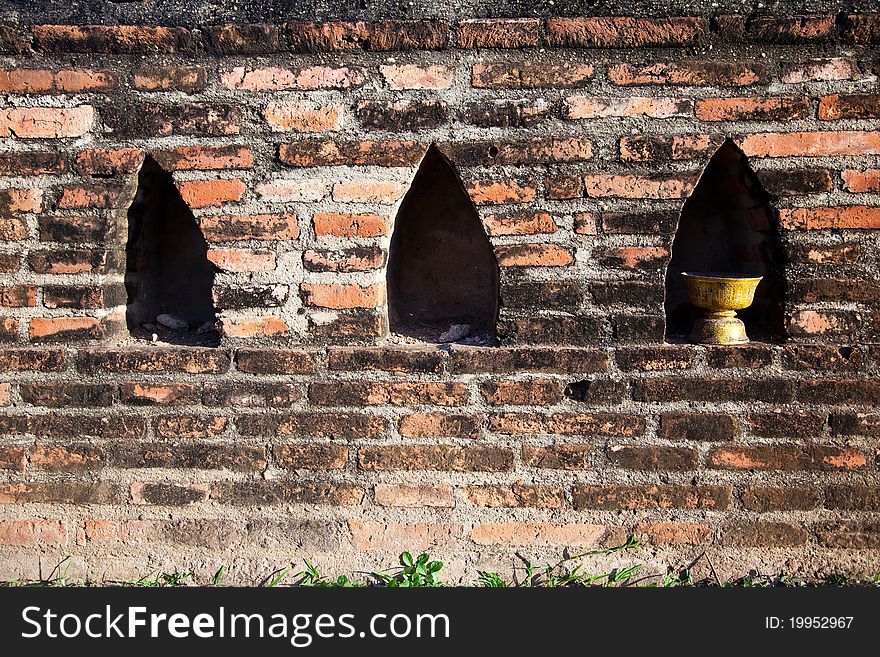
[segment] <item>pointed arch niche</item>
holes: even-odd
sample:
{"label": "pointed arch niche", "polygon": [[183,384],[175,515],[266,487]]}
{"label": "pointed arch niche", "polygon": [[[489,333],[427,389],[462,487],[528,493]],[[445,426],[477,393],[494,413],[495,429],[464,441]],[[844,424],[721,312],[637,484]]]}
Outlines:
{"label": "pointed arch niche", "polygon": [[769,196],[750,167],[744,154],[729,138],[714,153],[693,192],[684,205],[674,239],[665,283],[666,341],[686,341],[697,312],[688,302],[685,285],[680,272],[689,271],[731,272],[764,277],[758,287],[751,307],[736,314],[744,321],[750,338],[757,341],[780,342],[785,338],[784,318],[786,287],[784,272],[785,258],[775,213],[769,203]]}
{"label": "pointed arch niche", "polygon": [[[422,161],[396,216],[390,247],[387,277],[389,320],[390,330],[394,333],[427,342],[462,341],[494,345],[499,293],[499,270],[493,249],[476,209],[451,162],[432,144]],[[455,325],[468,325],[469,331],[455,340],[440,338]]]}
{"label": "pointed arch niche", "polygon": [[[181,196],[169,172],[165,171],[152,157],[147,156],[138,174],[136,193],[127,213],[128,227],[125,284],[127,295],[126,319],[129,331],[134,337],[151,339],[154,334],[164,343],[212,346],[219,344],[219,335],[214,327],[216,316],[212,295],[215,267],[207,258],[207,243],[190,209]],[[157,321],[161,315],[165,323]]]}

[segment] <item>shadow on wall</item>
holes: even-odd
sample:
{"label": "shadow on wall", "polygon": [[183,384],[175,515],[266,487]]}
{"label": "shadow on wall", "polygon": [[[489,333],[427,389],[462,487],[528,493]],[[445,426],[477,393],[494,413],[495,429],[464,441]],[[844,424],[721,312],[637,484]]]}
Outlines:
{"label": "shadow on wall", "polygon": [[136,195],[128,211],[128,241],[126,247],[126,267],[125,284],[128,296],[126,317],[129,331],[134,337],[151,339],[154,334],[162,342],[187,345],[215,346],[219,345],[219,334],[215,328],[216,315],[211,294],[216,268],[207,258],[207,243],[191,211],[181,196],[170,174],[148,155],[139,171]]}
{"label": "shadow on wall", "polygon": [[467,193],[454,167],[433,144],[424,157],[398,212],[390,245],[387,282],[390,330],[394,333],[425,342],[461,342],[475,344],[495,344],[499,291],[499,271],[493,248],[485,231],[476,208]]}
{"label": "shadow on wall", "polygon": [[669,341],[686,340],[698,311],[689,303],[681,272],[725,272],[764,277],[758,287],[751,307],[736,314],[744,321],[749,336],[755,341],[780,342],[785,339],[785,257],[774,212],[769,204],[769,196],[750,167],[744,153],[728,138],[712,157],[693,192],[684,205],[674,239],[665,284],[666,336]]}

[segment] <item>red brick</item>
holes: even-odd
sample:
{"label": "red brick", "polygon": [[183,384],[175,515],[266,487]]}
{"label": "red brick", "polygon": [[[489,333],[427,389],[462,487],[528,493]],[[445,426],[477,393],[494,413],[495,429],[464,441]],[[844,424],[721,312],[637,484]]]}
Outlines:
{"label": "red brick", "polygon": [[393,181],[384,181],[365,179],[359,179],[334,183],[332,191],[332,197],[334,201],[342,203],[375,203],[383,205],[392,205],[402,198],[407,189],[404,184]]}
{"label": "red brick", "polygon": [[36,305],[36,287],[28,285],[13,285],[11,286],[0,286],[0,307],[32,307]]}
{"label": "red brick", "polygon": [[683,60],[675,63],[656,63],[645,65],[623,64],[612,64],[608,70],[608,78],[613,84],[626,86],[635,85],[673,85],[734,87],[751,85],[766,81],[767,77],[767,69],[763,64],[722,61]]}
{"label": "red brick", "polygon": [[847,80],[856,80],[862,77],[855,60],[840,57],[838,58],[826,58],[810,60],[802,63],[784,63],[781,78],[782,83],[791,84],[810,82]]}
{"label": "red brick", "polygon": [[495,247],[495,253],[499,266],[504,267],[560,267],[574,263],[574,256],[570,250],[555,244],[547,244],[527,244],[500,246]]}
{"label": "red brick", "polygon": [[710,525],[697,523],[665,522],[660,523],[640,524],[633,529],[637,537],[643,533],[650,543],[657,544],[684,545],[705,545],[713,542],[714,529]]}
{"label": "red brick", "polygon": [[597,216],[591,212],[583,212],[575,215],[574,220],[574,231],[577,234],[592,235],[598,235]]}
{"label": "red brick", "polygon": [[427,145],[413,141],[357,141],[299,140],[279,145],[278,157],[281,162],[292,167],[341,166],[416,166],[424,156]]}
{"label": "red brick", "polygon": [[316,370],[315,354],[307,351],[294,349],[237,349],[235,358],[236,366],[239,371],[254,374],[284,374],[288,375],[301,374],[314,374]]}
{"label": "red brick", "polygon": [[336,470],[345,468],[348,463],[348,447],[343,445],[307,444],[281,444],[273,446],[273,451],[276,463],[279,467],[287,469],[323,470],[327,469]]}
{"label": "red brick", "polygon": [[413,347],[332,347],[327,350],[327,367],[331,370],[341,370],[358,372],[369,371],[379,371],[399,373],[441,373],[445,352],[435,348]]}
{"label": "red brick", "polygon": [[454,345],[450,351],[448,367],[450,372],[456,374],[467,373],[497,373],[518,374],[524,372],[541,372],[557,374],[561,371],[568,373],[593,373],[607,371],[609,362],[607,354],[600,349],[586,348],[544,347],[511,348],[497,347],[469,347]]}
{"label": "red brick", "polygon": [[468,486],[465,490],[465,495],[468,502],[476,506],[495,508],[509,508],[526,507],[546,509],[558,509],[565,508],[566,502],[563,487],[519,484],[508,485],[496,485]]}
{"label": "red brick", "polygon": [[595,198],[612,197],[642,199],[680,199],[689,196],[697,179],[697,174],[680,174],[654,173],[641,175],[625,174],[591,174],[584,177],[586,196]]}
{"label": "red brick", "polygon": [[519,181],[515,180],[502,181],[498,180],[471,180],[466,183],[466,190],[475,204],[480,205],[493,205],[511,203],[528,203],[534,201],[536,197],[536,183],[532,180]]}
{"label": "red brick", "polygon": [[665,440],[705,441],[732,441],[738,436],[738,427],[736,419],[732,416],[723,414],[695,413],[664,413],[661,417],[659,436]]}
{"label": "red brick", "polygon": [[846,191],[857,193],[868,192],[876,192],[880,191],[880,169],[870,169],[862,171],[847,169],[842,172],[843,186]]}
{"label": "red brick", "polygon": [[734,524],[724,527],[722,531],[722,544],[726,546],[733,546],[742,547],[746,546],[757,547],[787,547],[803,545],[807,540],[808,535],[805,529],[801,527],[785,523],[757,522],[752,522],[745,524]]}
{"label": "red brick", "polygon": [[309,249],[303,252],[303,263],[306,270],[316,272],[347,272],[370,271],[382,268],[386,261],[386,253],[377,247],[355,247],[338,251],[324,250],[318,251]]}
{"label": "red brick", "polygon": [[297,69],[290,69],[274,67],[258,68],[249,70],[244,67],[237,67],[221,72],[220,79],[223,86],[229,89],[237,89],[251,91],[306,90],[327,89],[344,89],[359,86],[363,83],[364,78],[361,72],[345,67],[317,66],[310,66]]}
{"label": "red brick", "polygon": [[195,180],[182,182],[177,184],[181,197],[191,209],[222,205],[223,203],[240,201],[245,191],[245,185],[243,181],[238,179],[220,179],[216,180]]}
{"label": "red brick", "polygon": [[128,373],[132,372],[155,373],[186,373],[190,374],[223,373],[229,369],[230,357],[228,351],[192,348],[185,349],[163,348],[139,349],[109,349],[81,350],[77,352],[76,365],[79,372],[88,374],[112,372]]}
{"label": "red brick", "polygon": [[411,438],[444,437],[467,438],[478,438],[480,431],[480,417],[469,415],[434,413],[415,413],[401,417],[399,425],[399,432],[402,437]]}
{"label": "red brick", "polygon": [[210,242],[219,242],[249,240],[283,241],[298,239],[300,232],[295,215],[290,213],[239,215],[207,215],[200,217],[199,221],[202,232],[206,240]]}
{"label": "red brick", "polygon": [[132,73],[132,86],[136,89],[143,91],[179,91],[191,94],[206,90],[207,85],[208,73],[206,69],[199,67],[164,66],[166,67],[153,66],[136,69]]}
{"label": "red brick", "polygon": [[583,470],[591,468],[590,455],[593,449],[590,445],[558,443],[544,446],[539,445],[523,444],[522,449],[523,464],[528,467],[558,470]]}
{"label": "red brick", "polygon": [[875,119],[880,118],[880,94],[843,94],[839,95],[824,96],[820,99],[818,111],[818,118],[824,120],[855,119]]}
{"label": "red brick", "polygon": [[582,197],[584,193],[584,185],[582,177],[574,178],[548,178],[544,180],[547,197],[554,200],[573,199]]}
{"label": "red brick", "polygon": [[491,446],[421,445],[397,445],[399,446],[360,447],[358,457],[359,467],[363,470],[417,470],[467,472],[473,471],[492,472],[509,471],[513,469],[513,453],[510,449]]}
{"label": "red brick", "polygon": [[243,115],[242,106],[229,103],[214,103],[210,104],[177,102],[171,104],[140,102],[136,104],[119,102],[102,108],[101,117],[105,129],[117,139],[131,138],[138,139],[183,135],[194,136],[226,136],[239,134]]}
{"label": "red brick", "polygon": [[695,470],[697,466],[697,454],[695,450],[687,448],[647,446],[634,446],[616,445],[609,448],[606,454],[608,461],[614,466],[630,470],[664,471],[671,470]]}
{"label": "red brick", "polygon": [[730,487],[722,486],[676,486],[670,485],[648,486],[613,484],[582,486],[573,488],[573,502],[575,509],[624,510],[647,509],[693,509],[730,510],[732,502],[732,491]]}
{"label": "red brick", "polygon": [[545,379],[531,379],[519,381],[513,380],[485,381],[480,387],[481,394],[490,405],[524,405],[547,406],[559,403],[562,399],[562,386],[560,381]]}
{"label": "red brick", "polygon": [[285,335],[289,333],[289,326],[282,318],[270,317],[253,318],[249,317],[239,318],[224,317],[221,322],[222,335],[231,338],[253,338]]}
{"label": "red brick", "polygon": [[56,342],[74,339],[98,339],[104,337],[106,332],[106,327],[103,322],[95,318],[83,317],[55,317],[53,318],[32,318],[29,323],[29,338],[34,342],[52,341]]}
{"label": "red brick", "polygon": [[619,142],[620,158],[625,161],[650,162],[654,161],[671,160],[703,159],[711,156],[722,143],[722,137],[718,135],[638,135],[622,137]]}
{"label": "red brick", "polygon": [[558,413],[550,415],[544,415],[524,413],[500,413],[489,416],[489,430],[494,433],[509,435],[535,434],[582,435],[597,435],[623,437],[631,437],[643,434],[645,429],[645,419],[638,416],[606,413]]}
{"label": "red brick", "polygon": [[473,65],[471,83],[474,88],[515,89],[544,88],[554,87],[561,88],[581,87],[589,83],[593,77],[595,67],[591,64],[555,64],[526,60],[521,62],[478,63]]}
{"label": "red brick", "polygon": [[250,249],[224,248],[226,249],[208,249],[207,258],[222,271],[236,272],[273,271],[276,265],[276,257],[274,252],[266,250]]}
{"label": "red brick", "polygon": [[108,91],[119,87],[117,78],[112,72],[80,69],[74,70],[60,70],[56,71],[29,69],[14,69],[0,71],[0,92],[14,94],[65,93],[76,93]]}
{"label": "red brick", "polygon": [[504,546],[517,545],[530,546],[565,545],[581,549],[593,547],[610,547],[623,544],[626,539],[626,531],[621,527],[586,524],[563,524],[511,522],[505,523],[476,524],[470,534],[476,544],[487,545],[495,544]]}
{"label": "red brick", "polygon": [[37,548],[49,546],[62,546],[67,544],[68,538],[67,525],[62,521],[57,521],[37,519],[22,519],[20,520],[0,520],[0,545],[33,548]]}
{"label": "red brick", "polygon": [[420,65],[414,64],[392,65],[380,65],[379,70],[389,88],[393,90],[424,89],[440,90],[450,88],[454,75],[454,69],[446,66],[436,65]]}
{"label": "red brick", "polygon": [[337,213],[317,213],[312,217],[316,236],[355,237],[378,237],[388,235],[389,231],[388,221],[385,217],[369,213],[359,214]]}
{"label": "red brick", "polygon": [[454,507],[455,503],[453,491],[450,486],[442,485],[419,484],[415,485],[395,484],[376,484],[374,487],[375,503],[381,506],[392,507]]}
{"label": "red brick", "polygon": [[167,171],[192,170],[249,169],[253,167],[254,162],[251,150],[244,146],[230,145],[228,146],[187,146],[171,149],[159,150],[152,153],[153,158]]}
{"label": "red brick", "polygon": [[144,158],[144,153],[141,149],[133,148],[125,148],[114,150],[106,150],[96,149],[83,151],[76,156],[75,166],[80,172],[92,175],[107,176],[113,176],[132,173],[138,169]]}
{"label": "red brick", "polygon": [[789,230],[861,229],[875,229],[880,228],[880,207],[866,206],[840,206],[836,207],[800,208],[784,208],[780,210],[780,224],[782,228]]}
{"label": "red brick", "polygon": [[93,124],[95,115],[94,108],[88,104],[69,108],[23,107],[0,109],[0,137],[37,138],[69,138],[82,136],[89,132]]}
{"label": "red brick", "polygon": [[211,54],[223,56],[234,55],[249,55],[274,53],[285,50],[282,38],[282,27],[278,25],[257,24],[249,23],[237,23],[205,26],[201,28],[207,49]]}
{"label": "red brick", "polygon": [[744,98],[730,97],[728,98],[710,98],[697,100],[695,106],[695,114],[698,119],[704,121],[738,121],[742,120],[759,121],[785,121],[808,118],[810,107],[809,99],[805,97],[778,97]]}
{"label": "red brick", "polygon": [[303,298],[306,305],[324,308],[339,309],[364,308],[377,308],[385,301],[385,287],[381,285],[362,286],[354,284],[336,284],[302,283],[300,287]]}
{"label": "red brick", "polygon": [[417,523],[406,524],[394,522],[383,522],[349,519],[347,522],[353,543],[356,548],[363,551],[376,550],[390,551],[398,554],[404,550],[414,550],[421,551],[435,549],[439,546],[455,543],[461,540],[464,529],[462,525],[445,523],[441,524]]}
{"label": "red brick", "polygon": [[811,132],[762,133],[746,135],[741,141],[741,147],[746,156],[767,157],[819,157],[876,155],[880,153],[880,134],[873,132],[852,131],[822,132]]}
{"label": "red brick", "polygon": [[588,119],[612,117],[624,117],[643,116],[653,118],[665,118],[687,116],[693,115],[693,101],[689,99],[674,98],[634,97],[616,98],[608,97],[572,96],[565,99],[564,116],[569,119]]}
{"label": "red brick", "polygon": [[179,383],[167,383],[133,382],[120,384],[121,399],[122,403],[137,405],[177,405],[198,403],[200,397],[197,389],[193,384]]}
{"label": "red brick", "polygon": [[594,255],[598,260],[600,265],[611,268],[636,269],[644,270],[649,269],[657,270],[667,263],[670,253],[666,247],[630,247],[611,247],[594,251]]}
{"label": "red brick", "polygon": [[546,19],[547,41],[550,46],[565,47],[630,48],[639,47],[666,47],[691,45],[703,40],[709,33],[709,23],[707,19],[694,17],[648,18],[616,17],[585,17],[571,18],[555,17]]}
{"label": "red brick", "polygon": [[822,501],[821,491],[813,487],[788,488],[774,487],[750,486],[743,490],[741,496],[743,506],[747,509],[759,512],[788,511],[793,510],[808,511],[816,509]]}
{"label": "red brick", "polygon": [[307,101],[280,101],[269,103],[263,112],[264,117],[272,130],[278,132],[288,131],[305,132],[321,132],[338,130],[341,125],[342,106],[338,105],[321,105]]}
{"label": "red brick", "polygon": [[794,445],[764,445],[758,446],[727,447],[715,449],[708,454],[707,466],[714,469],[787,470],[847,470],[863,468],[867,462],[864,454],[854,449],[818,445],[806,447]]}
{"label": "red brick", "polygon": [[38,445],[31,450],[29,457],[30,466],[52,471],[80,471],[100,469],[104,467],[105,459],[103,451],[99,448],[89,445]]}
{"label": "red brick", "polygon": [[20,472],[25,470],[27,466],[27,447],[0,447],[0,469],[11,470]]}
{"label": "red brick", "polygon": [[53,372],[63,371],[68,367],[64,351],[51,349],[0,349],[0,372],[39,371]]}
{"label": "red brick", "polygon": [[67,170],[67,159],[59,153],[39,151],[0,153],[0,175],[37,175],[62,173]]}
{"label": "red brick", "polygon": [[455,35],[456,45],[460,48],[497,48],[514,49],[538,46],[541,23],[540,19],[522,18],[515,19],[470,19],[459,22],[455,29]]}
{"label": "red brick", "polygon": [[227,418],[220,416],[167,416],[154,419],[154,428],[157,434],[163,438],[184,439],[190,439],[212,437],[222,434],[225,430],[227,425]]}
{"label": "red brick", "polygon": [[85,25],[81,26],[65,25],[38,25],[33,27],[35,49],[50,53],[82,53],[93,55],[101,53],[134,54],[191,52],[193,48],[193,38],[189,30],[177,27],[157,27],[138,25]]}
{"label": "red brick", "polygon": [[312,383],[309,388],[309,399],[316,406],[361,406],[384,405],[407,406],[422,404],[437,406],[462,406],[469,400],[469,390],[461,383],[409,382],[371,382],[347,381],[345,382],[326,382]]}
{"label": "red brick", "polygon": [[117,397],[115,385],[101,384],[71,383],[21,383],[20,388],[20,393],[23,400],[31,405],[54,408],[77,407],[109,407],[115,403]]}

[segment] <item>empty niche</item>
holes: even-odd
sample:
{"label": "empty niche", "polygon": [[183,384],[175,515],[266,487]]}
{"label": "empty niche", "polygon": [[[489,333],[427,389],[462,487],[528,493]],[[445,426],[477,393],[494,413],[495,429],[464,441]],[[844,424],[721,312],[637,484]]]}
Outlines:
{"label": "empty niche", "polygon": [[126,268],[125,283],[128,296],[126,318],[130,333],[136,337],[177,344],[211,346],[219,345],[219,335],[215,327],[216,315],[211,294],[216,268],[207,258],[207,244],[193,214],[181,196],[169,172],[165,171],[153,158],[147,156],[138,174],[136,194],[128,212],[128,240],[126,246]]}
{"label": "empty niche", "polygon": [[499,290],[499,273],[494,251],[476,209],[453,166],[433,144],[424,157],[398,212],[390,245],[387,282],[390,329],[393,333],[426,342],[461,342],[471,344],[495,344]]}
{"label": "empty niche", "polygon": [[692,271],[737,273],[748,276],[763,276],[751,307],[736,313],[744,322],[750,338],[754,340],[781,341],[785,338],[784,315],[786,288],[784,272],[785,258],[774,213],[769,204],[769,196],[750,167],[744,153],[728,138],[711,158],[691,196],[684,205],[672,246],[670,263],[666,273],[665,300],[667,340],[673,341],[686,340],[698,312],[688,301],[685,284],[680,272]]}

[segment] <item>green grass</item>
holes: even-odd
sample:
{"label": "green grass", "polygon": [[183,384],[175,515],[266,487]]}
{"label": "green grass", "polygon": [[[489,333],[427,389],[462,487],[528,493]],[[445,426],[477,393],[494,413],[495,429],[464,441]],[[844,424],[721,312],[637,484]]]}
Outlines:
{"label": "green grass", "polygon": [[[645,573],[645,564],[636,562],[607,572],[592,572],[587,568],[591,557],[619,554],[629,555],[641,546],[631,538],[626,544],[607,549],[582,551],[551,564],[539,564],[521,556],[522,566],[509,580],[496,572],[478,570],[471,586],[481,588],[633,587],[656,588],[717,586],[747,588],[824,586],[842,587],[847,586],[880,587],[880,573],[867,576],[855,574],[833,574],[821,580],[807,580],[782,573],[771,575],[752,574],[734,580],[720,581],[705,552],[684,568],[663,573]],[[265,577],[259,585],[266,587],[289,586],[303,587],[344,588],[371,586],[395,588],[426,588],[449,586],[440,579],[443,564],[424,553],[414,557],[410,552],[402,552],[399,558],[399,565],[389,569],[367,573],[362,581],[349,574],[330,576],[322,573],[309,560],[304,560],[304,568],[292,575],[290,566],[277,569]],[[192,572],[154,573],[136,580],[103,582],[103,586],[166,588],[194,586],[223,586],[227,568],[222,565],[208,582],[199,582]],[[0,583],[4,587],[55,587],[96,585],[88,582],[72,582],[67,576],[69,565],[65,560],[44,580],[14,580]],[[704,556],[713,576],[700,580],[694,580],[693,568]]]}

